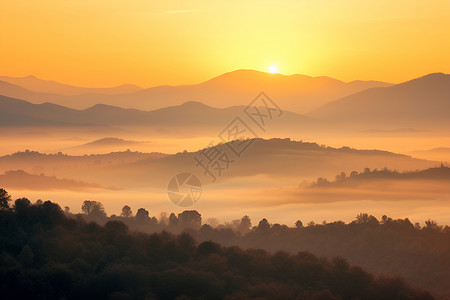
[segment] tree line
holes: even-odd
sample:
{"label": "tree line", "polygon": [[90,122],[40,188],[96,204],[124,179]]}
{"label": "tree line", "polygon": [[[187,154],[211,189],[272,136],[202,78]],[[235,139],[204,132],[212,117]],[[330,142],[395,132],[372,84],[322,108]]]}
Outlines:
{"label": "tree line", "polygon": [[[129,236],[170,236],[176,240],[176,234],[187,235],[200,245],[204,242],[216,244],[221,249],[225,247],[231,248],[240,247],[241,251],[255,251],[249,249],[260,249],[268,256],[276,255],[280,251],[289,257],[302,251],[328,258],[328,262],[337,257],[345,257],[352,265],[359,265],[377,274],[400,274],[416,286],[429,290],[436,296],[443,297],[450,294],[447,280],[450,275],[450,227],[442,226],[431,220],[426,221],[425,226],[411,223],[408,219],[393,219],[384,215],[379,221],[376,217],[363,213],[357,216],[355,220],[347,224],[341,221],[303,224],[299,219],[293,227],[270,222],[266,219],[262,219],[254,227],[248,215],[226,224],[215,224],[210,220],[204,224],[200,213],[194,210],[187,210],[177,215],[172,213],[168,216],[164,214],[158,218],[152,217],[146,209],[138,209],[135,215],[129,206],[125,205],[120,215],[107,216],[102,203],[93,201],[85,201],[82,206],[83,214],[71,214],[68,206],[62,211],[55,203],[38,201],[33,204],[26,198],[17,199],[14,205],[9,207],[10,198],[4,190],[0,194],[0,203],[4,203],[2,212],[32,220],[32,214],[22,212],[37,210],[50,206],[55,208],[65,221],[86,228],[107,228],[113,225],[123,229]],[[16,254],[29,252],[25,246],[32,247],[28,244],[16,247]],[[78,241],[76,249],[85,242]],[[73,245],[64,238],[63,242],[69,242],[70,249]],[[22,228],[21,232],[28,232]],[[43,221],[38,218],[36,222]],[[83,245],[83,251],[87,251]]]}

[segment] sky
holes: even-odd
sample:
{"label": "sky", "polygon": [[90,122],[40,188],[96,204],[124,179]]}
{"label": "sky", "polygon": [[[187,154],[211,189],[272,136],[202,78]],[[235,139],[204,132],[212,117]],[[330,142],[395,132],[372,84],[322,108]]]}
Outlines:
{"label": "sky", "polygon": [[0,75],[17,76],[35,75],[40,78],[89,87],[104,87],[130,83],[145,87],[166,84],[194,84],[235,69],[254,69],[268,72],[271,66],[276,66],[281,74],[325,75],[346,81],[371,79],[397,83],[433,72],[450,73],[450,0],[341,0],[195,0],[191,1],[115,0],[22,0],[1,0],[0,5]]}

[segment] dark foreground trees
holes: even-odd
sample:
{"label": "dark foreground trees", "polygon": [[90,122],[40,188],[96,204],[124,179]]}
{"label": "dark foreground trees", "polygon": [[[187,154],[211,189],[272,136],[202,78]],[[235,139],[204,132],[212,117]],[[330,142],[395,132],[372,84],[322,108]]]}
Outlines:
{"label": "dark foreground trees", "polygon": [[2,299],[187,299],[409,299],[434,299],[426,292],[413,289],[400,279],[375,277],[359,268],[350,266],[344,259],[336,258],[332,260],[320,259],[307,252],[291,255],[284,252],[269,254],[262,250],[242,250],[236,247],[223,247],[209,240],[199,244],[186,233],[176,236],[165,232],[154,234],[132,233],[121,221],[109,221],[103,226],[78,219],[67,218],[58,205],[50,202],[32,205],[27,199],[18,199],[12,209],[0,209],[0,294]]}

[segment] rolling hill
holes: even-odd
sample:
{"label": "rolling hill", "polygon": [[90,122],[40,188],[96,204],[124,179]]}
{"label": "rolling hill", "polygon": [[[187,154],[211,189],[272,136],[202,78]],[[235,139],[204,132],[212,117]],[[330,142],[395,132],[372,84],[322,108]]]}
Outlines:
{"label": "rolling hill", "polygon": [[[26,172],[22,170],[16,170],[14,171],[7,171],[3,174],[0,175],[0,181],[3,187],[10,189],[31,190],[42,190],[61,190],[82,191],[86,191],[98,189],[106,189],[99,185],[82,182],[64,178],[60,179],[55,177],[46,176],[43,174],[37,175],[33,175]],[[105,188],[107,189],[112,189],[114,188]]]}
{"label": "rolling hill", "polygon": [[[349,173],[354,170],[362,170],[367,167],[381,169],[385,167],[402,171],[428,168],[435,166],[435,162],[417,159],[407,156],[379,150],[359,150],[346,147],[340,148],[321,146],[315,143],[300,142],[287,139],[254,139],[247,149],[242,153],[240,157],[230,152],[229,144],[218,145],[215,149],[227,153],[230,163],[228,167],[221,163],[222,170],[220,176],[215,166],[209,167],[218,182],[230,180],[234,178],[266,176],[278,180],[284,181],[288,179],[294,182],[298,182],[304,179],[312,180],[320,176],[326,176],[330,177],[342,171]],[[199,158],[213,148],[207,148],[194,152],[182,152],[171,155],[124,152],[114,154],[81,156],[59,155],[50,155],[33,152],[23,152],[12,155],[0,157],[0,171],[20,168],[27,172],[34,173],[43,173],[47,175],[70,178],[87,182],[93,182],[106,186],[114,186],[123,188],[138,187],[165,187],[169,179],[177,173],[186,172],[195,173],[204,184],[212,183],[212,176],[205,173],[203,168],[197,165],[195,157]]]}

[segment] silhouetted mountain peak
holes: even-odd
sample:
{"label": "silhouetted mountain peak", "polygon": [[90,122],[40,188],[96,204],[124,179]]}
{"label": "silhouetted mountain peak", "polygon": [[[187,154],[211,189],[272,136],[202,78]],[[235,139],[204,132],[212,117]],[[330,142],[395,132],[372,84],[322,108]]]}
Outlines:
{"label": "silhouetted mountain peak", "polygon": [[138,143],[135,141],[129,141],[119,138],[111,137],[108,137],[100,139],[84,144],[87,145],[92,145],[90,146],[99,145],[115,145],[119,144]]}
{"label": "silhouetted mountain peak", "polygon": [[84,110],[85,111],[98,111],[115,110],[128,110],[126,109],[115,106],[104,104],[96,104]]}
{"label": "silhouetted mountain peak", "polygon": [[212,108],[212,107],[205,104],[199,101],[188,101],[184,103],[178,106],[178,107],[183,108]]}
{"label": "silhouetted mountain peak", "polygon": [[312,78],[311,76],[299,74],[291,75],[286,75],[279,73],[273,74],[266,72],[259,71],[250,69],[240,69],[224,73],[203,83],[220,82],[233,82],[242,83],[242,81],[253,81],[257,82],[269,80],[277,80],[296,77],[294,78],[298,79],[303,78],[303,79]]}
{"label": "silhouetted mountain peak", "polygon": [[431,73],[420,77],[416,78],[394,86],[392,87],[410,86],[414,86],[420,88],[425,88],[429,87],[432,88],[432,86],[437,85],[435,86],[440,86],[443,84],[448,82],[448,86],[450,86],[450,76],[449,74],[441,73]]}
{"label": "silhouetted mountain peak", "polygon": [[433,73],[402,83],[388,87],[378,87],[365,90],[329,103],[311,112],[310,116],[325,120],[331,120],[343,122],[350,122],[364,124],[364,126],[372,126],[381,124],[390,126],[415,127],[419,126],[423,129],[428,129],[448,123],[448,113],[450,106],[450,75],[442,73]]}

